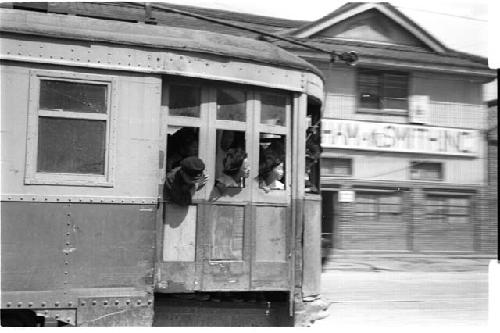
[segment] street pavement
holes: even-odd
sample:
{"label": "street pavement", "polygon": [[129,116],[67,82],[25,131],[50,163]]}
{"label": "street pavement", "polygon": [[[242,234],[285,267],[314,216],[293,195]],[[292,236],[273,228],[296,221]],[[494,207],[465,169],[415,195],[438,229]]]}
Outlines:
{"label": "street pavement", "polygon": [[456,272],[385,271],[365,271],[331,270],[323,272],[322,276],[321,299],[329,303],[328,316],[311,324],[313,328],[326,328],[331,329],[345,326],[369,328],[394,327],[420,328],[427,327],[486,328],[488,323],[488,274],[487,267],[483,270]]}

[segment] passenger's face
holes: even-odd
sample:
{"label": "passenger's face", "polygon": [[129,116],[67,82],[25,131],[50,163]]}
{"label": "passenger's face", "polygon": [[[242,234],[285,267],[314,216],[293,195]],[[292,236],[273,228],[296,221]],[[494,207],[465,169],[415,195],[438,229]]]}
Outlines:
{"label": "passenger's face", "polygon": [[280,163],[279,165],[274,168],[274,173],[277,180],[281,179],[283,177],[284,173],[283,163]]}

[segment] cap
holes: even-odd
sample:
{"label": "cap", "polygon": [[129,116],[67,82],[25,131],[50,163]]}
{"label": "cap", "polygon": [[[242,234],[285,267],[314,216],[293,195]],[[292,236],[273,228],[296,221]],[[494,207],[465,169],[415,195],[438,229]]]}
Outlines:
{"label": "cap", "polygon": [[193,156],[191,156],[184,159],[180,162],[181,169],[187,174],[192,177],[196,177],[200,175],[201,175],[205,168],[205,165],[202,160],[197,157]]}

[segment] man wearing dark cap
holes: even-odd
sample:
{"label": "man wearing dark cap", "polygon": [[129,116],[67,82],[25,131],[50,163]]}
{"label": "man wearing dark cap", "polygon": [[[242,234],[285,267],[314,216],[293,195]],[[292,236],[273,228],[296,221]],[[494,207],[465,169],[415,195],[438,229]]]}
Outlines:
{"label": "man wearing dark cap", "polygon": [[184,206],[190,205],[192,202],[192,197],[196,191],[202,188],[208,180],[207,176],[203,173],[205,166],[202,160],[195,156],[191,156],[184,159],[180,162],[180,166],[175,168],[166,174],[166,180],[164,188],[165,200],[171,202]]}

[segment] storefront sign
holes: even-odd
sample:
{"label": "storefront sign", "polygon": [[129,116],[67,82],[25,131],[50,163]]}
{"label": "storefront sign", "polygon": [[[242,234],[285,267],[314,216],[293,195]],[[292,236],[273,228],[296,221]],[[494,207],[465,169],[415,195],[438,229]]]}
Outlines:
{"label": "storefront sign", "polygon": [[338,200],[340,202],[354,202],[355,198],[355,192],[351,190],[346,190],[342,191],[339,191]]}
{"label": "storefront sign", "polygon": [[322,147],[327,148],[335,148],[361,150],[414,153],[468,156],[477,156],[479,151],[479,142],[480,134],[478,130],[471,130],[451,128],[396,124],[392,123],[382,123],[329,119],[323,119],[322,124]]}

